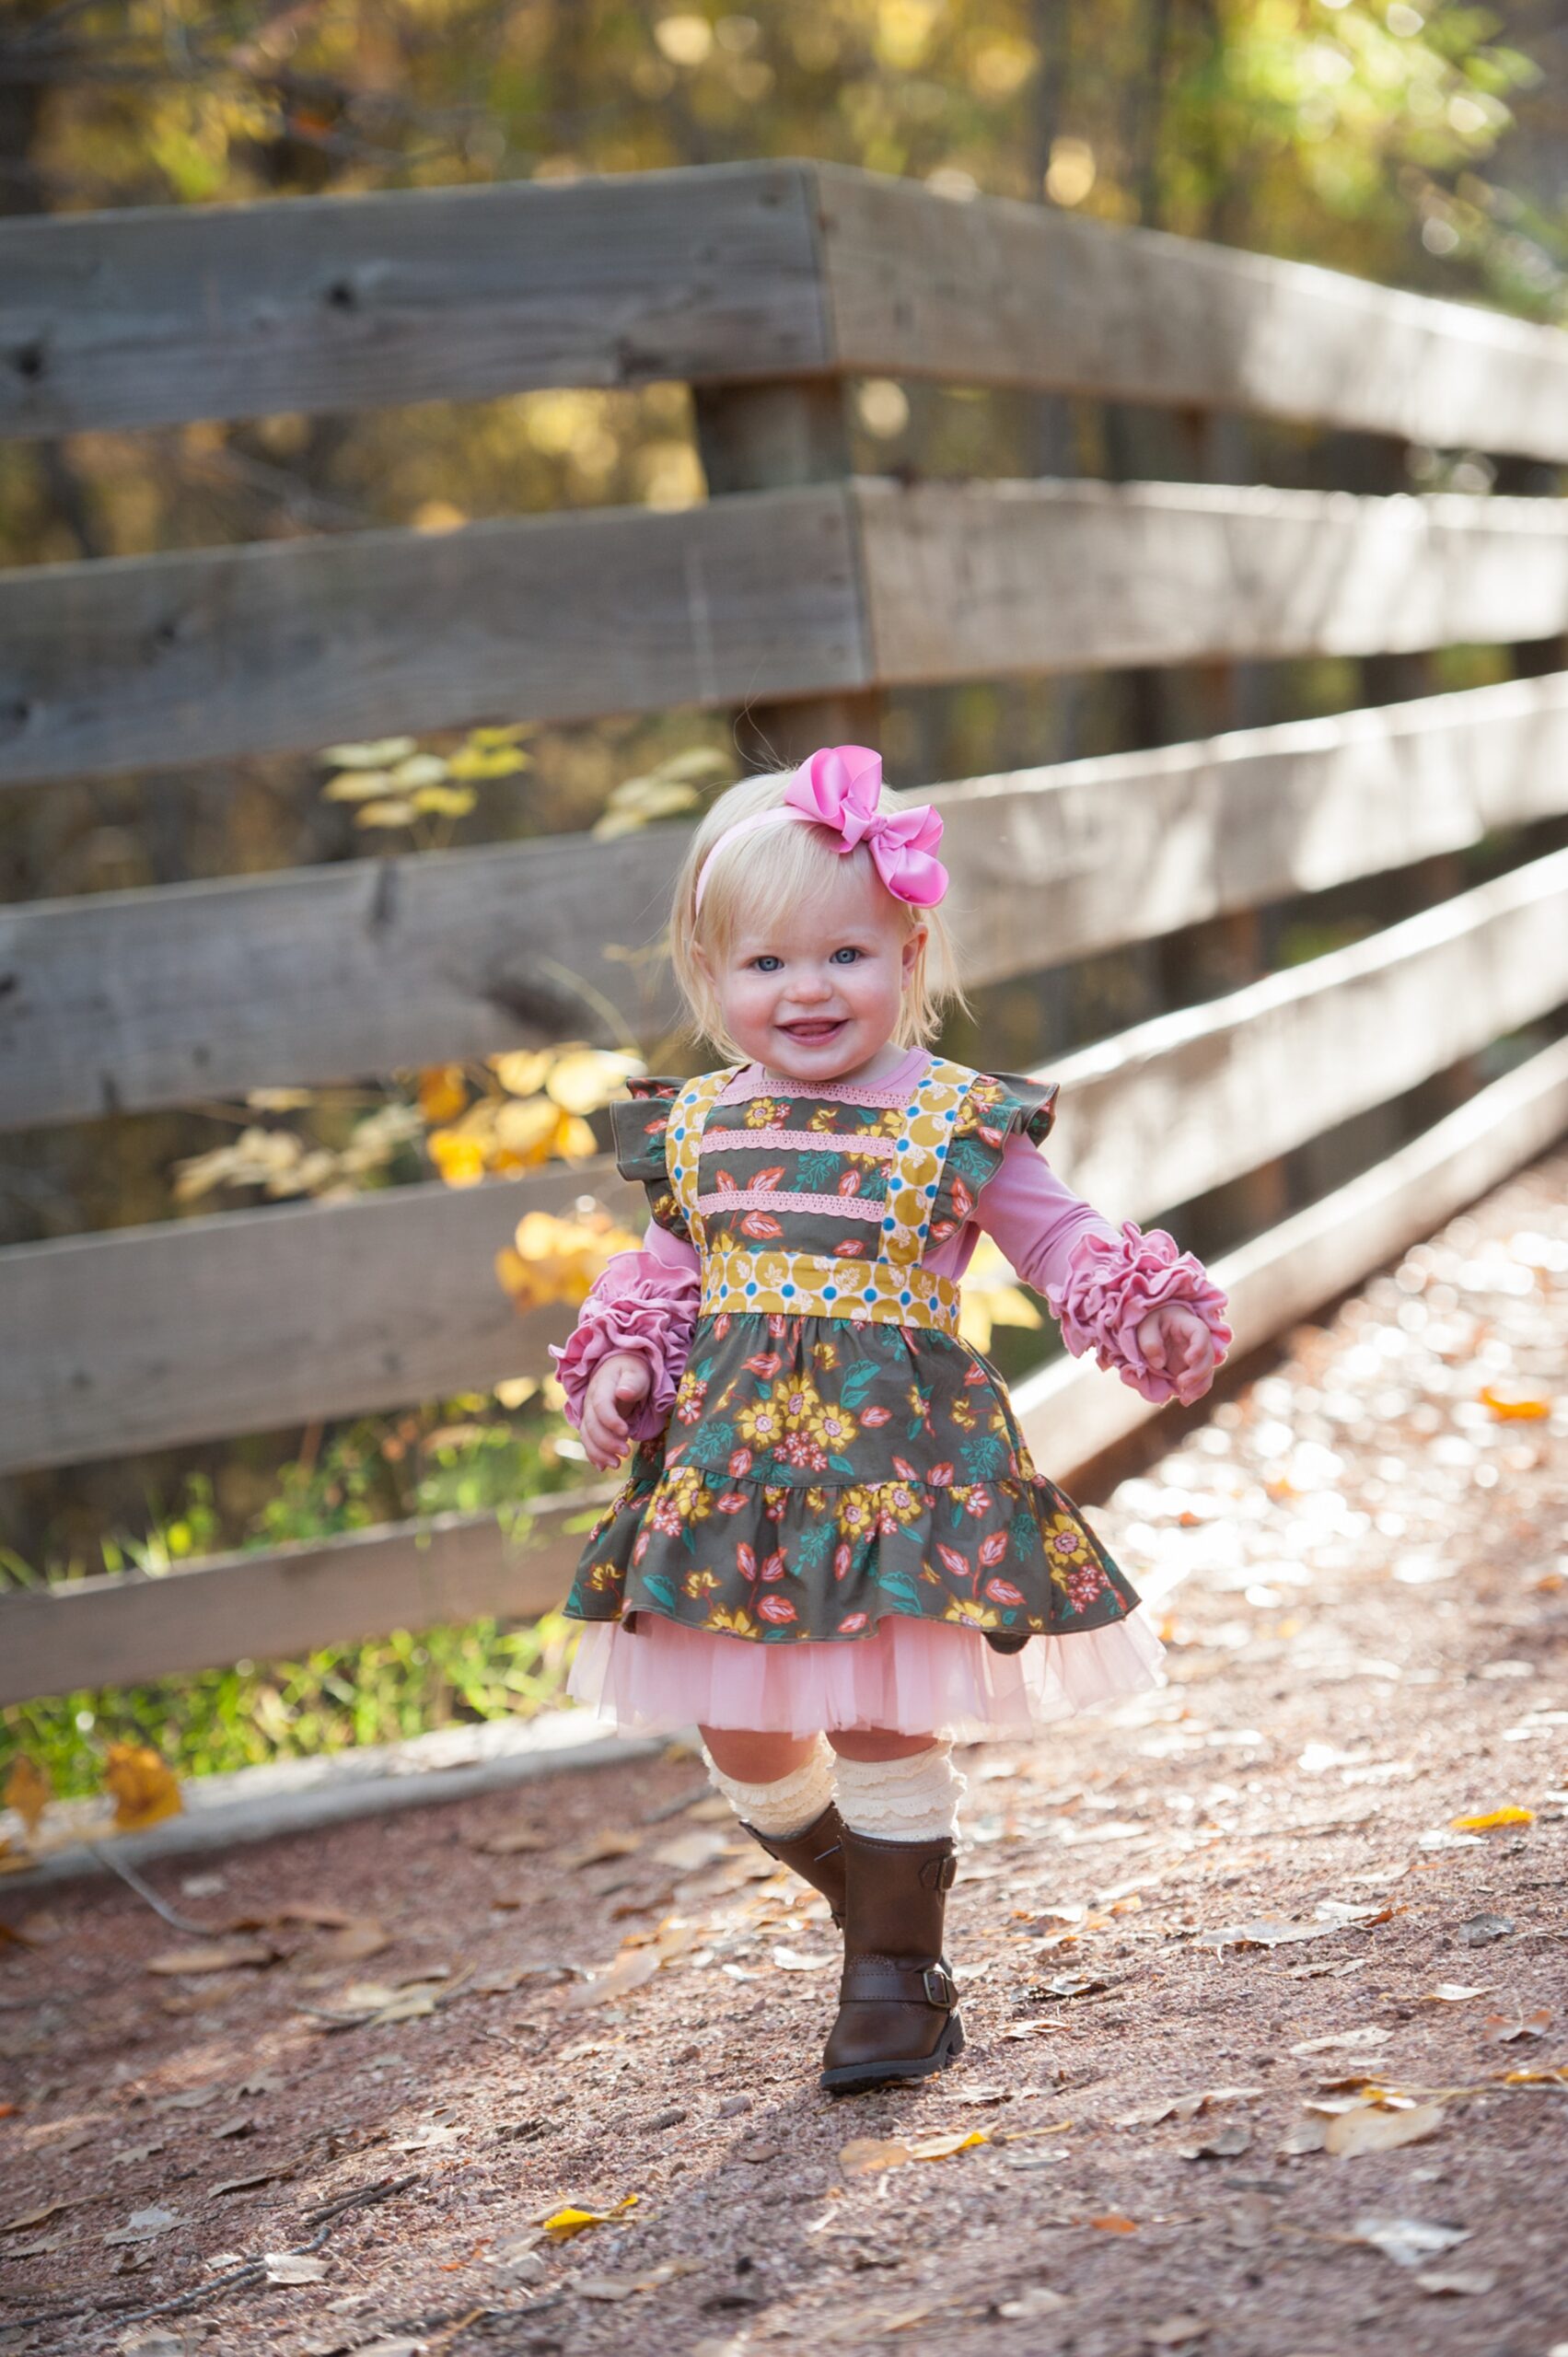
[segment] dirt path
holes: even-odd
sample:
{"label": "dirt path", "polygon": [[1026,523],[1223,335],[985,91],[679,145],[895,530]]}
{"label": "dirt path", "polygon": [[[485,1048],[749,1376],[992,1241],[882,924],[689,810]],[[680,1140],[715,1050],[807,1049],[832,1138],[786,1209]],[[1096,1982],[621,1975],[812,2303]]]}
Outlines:
{"label": "dirt path", "polygon": [[[1191,2348],[1202,2357],[1342,2357],[1369,2349],[1550,2357],[1568,2343],[1568,1955],[1562,1868],[1568,1816],[1568,1155],[1512,1183],[1295,1348],[1098,1516],[1121,1559],[1165,1591],[1171,1684],[1136,1707],[1019,1748],[969,1754],[965,1866],[950,1918],[970,2046],[941,2084],[832,2104],[811,2068],[832,2002],[825,1923],[701,1805],[691,1759],[578,1776],[264,1846],[154,1875],[166,1903],[251,1945],[258,1961],[204,1974],[150,1974],[159,1954],[193,1945],[129,1894],[92,1886],[0,1904],[34,1945],[0,1947],[0,2349],[243,2351],[664,2352],[669,2357],[837,2349],[1103,2357]],[[226,2265],[318,2240],[319,2281],[220,2286]],[[620,2219],[554,2245],[538,2222],[566,2202],[604,2210],[635,2196]],[[337,1910],[389,1935],[373,1956],[374,1933],[277,1920],[287,1908]],[[984,2138],[928,2160],[846,2144]],[[1234,1936],[1266,1917],[1313,1934],[1263,1946]],[[1507,1807],[1534,1814],[1467,1835],[1451,1821]],[[200,2303],[164,2320],[134,2314],[196,2286]],[[24,2323],[91,2291],[97,2314]],[[390,2188],[372,2205],[320,2214],[343,2197]],[[1366,2104],[1369,2073],[1399,2102]]]}

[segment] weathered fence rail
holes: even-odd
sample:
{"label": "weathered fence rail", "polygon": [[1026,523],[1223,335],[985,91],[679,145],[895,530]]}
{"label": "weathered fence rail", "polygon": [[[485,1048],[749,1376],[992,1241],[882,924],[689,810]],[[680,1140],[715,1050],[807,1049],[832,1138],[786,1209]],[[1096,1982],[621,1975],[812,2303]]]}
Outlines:
{"label": "weathered fence rail", "polygon": [[[625,959],[656,939],[685,840],[681,830],[664,826],[603,844],[577,835],[479,851],[366,860],[288,873],[0,909],[0,1127],[59,1121],[276,1086],[340,1081],[599,1029],[606,998],[652,1033],[675,1014],[667,968]],[[1472,846],[1487,833],[1561,813],[1568,768],[1568,673],[1233,734],[1214,739],[969,781],[935,789],[970,981],[987,984],[1065,960]]]}
{"label": "weathered fence rail", "polygon": [[816,163],[760,163],[679,173],[559,186],[447,190],[0,223],[0,343],[15,359],[0,377],[0,433],[31,435],[500,395],[528,389],[886,375],[1073,390],[1150,403],[1244,411],[1431,442],[1568,460],[1568,353],[1524,323],[1303,266],[995,200],[959,205],[914,185]]}
{"label": "weathered fence rail", "polygon": [[458,725],[491,712],[567,721],[682,705],[707,707],[1028,672],[1318,655],[1377,656],[1462,642],[1540,640],[1568,632],[1568,511],[1536,498],[1388,497],[1207,485],[1029,482],[900,485],[874,480],[734,495],[677,515],[622,510],[474,524],[454,533],[377,532],[233,549],[34,568],[0,577],[0,785],[310,748],[361,733]]}
{"label": "weathered fence rail", "polygon": [[[1568,463],[1568,336],[1290,265],[811,165],[784,164],[624,180],[0,224],[0,434],[34,435],[676,377],[693,384],[713,496],[690,512],[601,511],[42,567],[0,576],[0,784],[48,792],[57,781],[319,745],[357,732],[762,702],[874,722],[880,691],[1059,670],[1551,642],[1568,633],[1568,503],[1162,483],[889,482],[850,475],[842,380],[883,372],[1271,416]],[[682,836],[664,828],[615,844],[566,839],[0,910],[0,1126],[16,1128],[404,1069],[598,1028],[602,1004],[650,1036],[669,1013],[668,978],[645,958]],[[632,1216],[632,1193],[599,1162],[462,1191],[416,1186],[354,1202],[230,1213],[0,1251],[0,1472],[72,1463],[389,1406],[542,1368],[559,1313],[517,1321],[490,1266],[522,1210],[593,1195]],[[936,788],[976,981],[998,981],[1450,853],[1568,812],[1568,670],[1423,701]],[[1055,1161],[1117,1215],[1147,1215],[1251,1171],[1568,1004],[1568,852],[1554,851],[1343,948],[1058,1059],[1065,1108]],[[569,1508],[552,1505],[519,1552],[482,1516],[0,1598],[0,1701],[551,1601],[574,1546]],[[1549,1141],[1568,1117],[1568,1050],[1545,1046],[1375,1170],[1272,1227],[1227,1263],[1242,1340],[1260,1342]],[[1064,1474],[1134,1423],[1143,1403],[1077,1364],[1024,1385],[1019,1402],[1046,1461]]]}

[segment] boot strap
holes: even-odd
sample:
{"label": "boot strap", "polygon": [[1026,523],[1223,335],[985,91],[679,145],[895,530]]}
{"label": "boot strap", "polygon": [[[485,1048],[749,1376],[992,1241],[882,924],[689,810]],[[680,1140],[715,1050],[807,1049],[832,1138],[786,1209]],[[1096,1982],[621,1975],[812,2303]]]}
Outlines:
{"label": "boot strap", "polygon": [[[795,1864],[795,1860],[791,1853],[799,1850],[807,1834],[812,1832],[813,1827],[809,1826],[794,1835],[785,1837],[772,1836],[742,1819],[740,1828],[762,1848],[767,1854],[787,1864]],[[840,1850],[841,1844],[837,1840],[830,1840],[822,1848],[812,1852],[810,1863],[819,1864]]]}
{"label": "boot strap", "polygon": [[841,1986],[841,2003],[878,2002],[923,2003],[937,2010],[952,2011],[958,2003],[958,1990],[945,1960],[924,1967],[901,1963],[894,1958],[855,1956],[846,1961]]}

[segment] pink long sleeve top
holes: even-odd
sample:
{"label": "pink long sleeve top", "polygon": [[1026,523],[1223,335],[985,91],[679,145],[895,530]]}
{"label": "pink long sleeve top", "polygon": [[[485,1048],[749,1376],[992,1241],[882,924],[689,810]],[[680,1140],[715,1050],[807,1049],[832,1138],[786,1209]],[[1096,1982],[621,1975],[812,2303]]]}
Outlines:
{"label": "pink long sleeve top", "polygon": [[[1023,1282],[1045,1297],[1073,1354],[1091,1353],[1155,1405],[1171,1398],[1175,1387],[1166,1374],[1150,1366],[1136,1341],[1137,1325],[1155,1308],[1179,1302],[1206,1322],[1220,1357],[1231,1340],[1224,1295],[1197,1260],[1160,1229],[1144,1233],[1129,1221],[1119,1230],[1063,1182],[1028,1136],[1016,1132],[1007,1138],[999,1166],[980,1191],[970,1221],[925,1254],[925,1265],[938,1274],[961,1279],[982,1233],[991,1237]],[[602,1360],[617,1352],[635,1353],[647,1363],[653,1386],[631,1423],[634,1438],[655,1438],[668,1419],[695,1328],[700,1290],[698,1253],[691,1243],[653,1224],[641,1249],[612,1258],[582,1306],[576,1329],[557,1357],[569,1421],[577,1425],[588,1381]],[[913,1083],[926,1054],[917,1048],[879,1086]],[[832,1097],[832,1085],[814,1084],[814,1094]]]}

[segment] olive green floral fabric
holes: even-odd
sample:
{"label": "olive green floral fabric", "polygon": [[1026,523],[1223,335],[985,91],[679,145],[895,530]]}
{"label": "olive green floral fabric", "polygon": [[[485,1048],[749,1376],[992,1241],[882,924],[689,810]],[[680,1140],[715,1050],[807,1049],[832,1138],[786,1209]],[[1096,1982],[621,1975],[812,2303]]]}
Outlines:
{"label": "olive green floral fabric", "polygon": [[[975,1350],[940,1331],[838,1318],[727,1313],[700,1318],[666,1434],[638,1449],[624,1486],[589,1538],[566,1610],[580,1620],[612,1620],[648,1610],[701,1629],[771,1643],[866,1638],[888,1615],[912,1615],[996,1632],[1089,1631],[1125,1617],[1138,1596],[1062,1491],[1033,1468],[999,1374]],[[826,1140],[892,1140],[905,1129],[906,1110],[796,1094],[716,1104],[706,1117],[697,1190],[704,1204],[738,1193],[749,1207],[703,1213],[703,1249],[875,1258],[879,1229],[874,1218],[848,1221],[819,1202],[848,1191],[880,1203],[889,1154]],[[1010,1076],[973,1074],[955,1124],[932,1214],[929,1243],[939,1242],[968,1219],[1015,1129],[1040,1142],[1051,1127],[1052,1091]],[[651,1081],[613,1114],[621,1170],[646,1185],[655,1219],[678,1235],[688,1231],[665,1169],[664,1120],[681,1083]]]}

